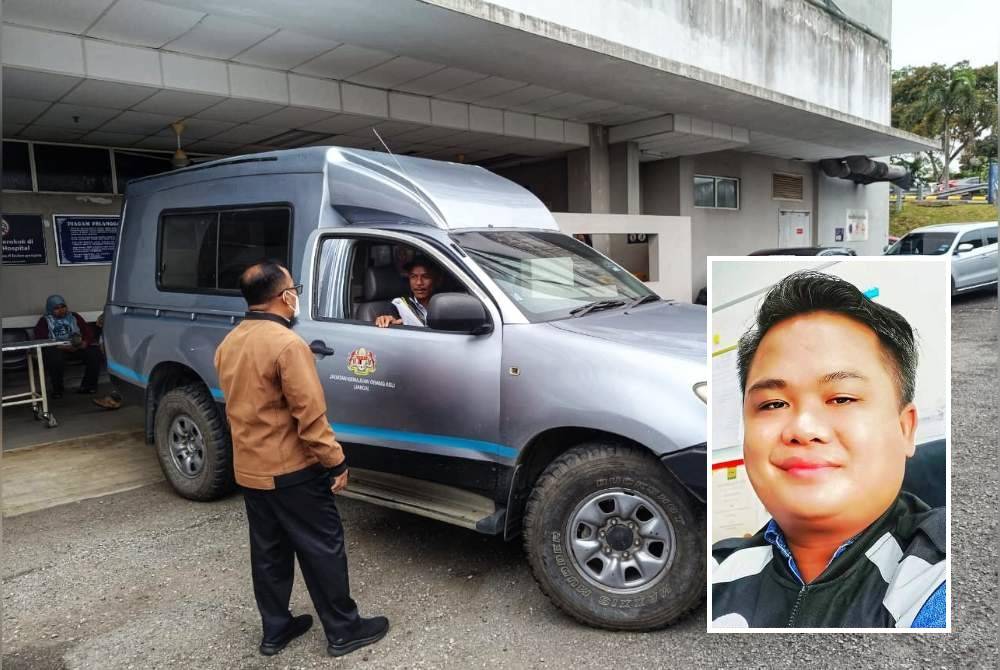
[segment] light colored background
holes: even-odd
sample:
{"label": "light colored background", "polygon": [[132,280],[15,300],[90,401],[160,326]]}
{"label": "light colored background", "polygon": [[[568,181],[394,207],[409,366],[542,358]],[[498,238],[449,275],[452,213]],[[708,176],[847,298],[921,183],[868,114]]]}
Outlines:
{"label": "light colored background", "polygon": [[[709,326],[712,344],[710,398],[710,446],[713,464],[742,460],[742,399],[736,374],[735,351],[723,352],[735,345],[740,335],[752,325],[755,313],[768,288],[785,276],[799,269],[815,269],[847,279],[863,291],[879,289],[875,301],[899,312],[914,329],[919,349],[915,402],[918,410],[917,444],[948,436],[947,412],[949,383],[948,346],[950,310],[949,259],[850,258],[839,260],[826,258],[798,259],[794,258],[722,259],[711,258],[710,262],[709,307]],[[713,541],[756,532],[768,520],[768,515],[754,493],[742,465],[712,470],[710,487]]]}

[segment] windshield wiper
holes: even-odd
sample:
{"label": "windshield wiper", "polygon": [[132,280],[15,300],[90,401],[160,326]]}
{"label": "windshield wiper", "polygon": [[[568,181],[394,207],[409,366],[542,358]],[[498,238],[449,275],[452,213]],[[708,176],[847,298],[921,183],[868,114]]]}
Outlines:
{"label": "windshield wiper", "polygon": [[652,294],[647,294],[636,299],[630,302],[627,307],[629,309],[651,302],[660,301],[661,299],[658,295]]}
{"label": "windshield wiper", "polygon": [[572,309],[569,313],[574,317],[581,317],[591,312],[618,307],[625,305],[625,301],[618,299],[603,299]]}

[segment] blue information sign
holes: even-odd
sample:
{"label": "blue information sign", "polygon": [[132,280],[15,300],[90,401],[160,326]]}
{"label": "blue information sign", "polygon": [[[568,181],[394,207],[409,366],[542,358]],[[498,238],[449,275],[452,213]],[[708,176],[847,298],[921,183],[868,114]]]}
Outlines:
{"label": "blue information sign", "polygon": [[53,215],[57,252],[59,266],[74,265],[109,265],[113,260],[121,218],[116,215]]}
{"label": "blue information sign", "polygon": [[41,215],[27,214],[3,214],[0,218],[0,233],[2,233],[2,265],[30,265],[47,263],[43,222]]}

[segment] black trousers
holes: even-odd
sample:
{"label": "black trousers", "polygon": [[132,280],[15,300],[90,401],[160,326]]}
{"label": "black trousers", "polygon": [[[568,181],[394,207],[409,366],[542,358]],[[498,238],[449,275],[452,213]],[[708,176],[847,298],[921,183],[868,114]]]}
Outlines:
{"label": "black trousers", "polygon": [[43,359],[49,381],[51,392],[64,392],[64,371],[67,360],[74,359],[81,359],[85,367],[84,376],[81,382],[81,388],[90,389],[96,389],[98,382],[98,376],[100,371],[101,359],[99,349],[91,346],[72,352],[63,351],[56,347],[47,347],[43,349]]}
{"label": "black trousers", "polygon": [[297,485],[271,490],[243,489],[249,527],[253,584],[256,601],[261,615],[264,640],[275,640],[289,627],[292,618],[288,608],[294,575],[294,558],[297,557],[312,601],[329,641],[351,637],[360,621],[357,607],[350,595],[347,560],[342,523],[330,489],[331,478],[327,473]]}

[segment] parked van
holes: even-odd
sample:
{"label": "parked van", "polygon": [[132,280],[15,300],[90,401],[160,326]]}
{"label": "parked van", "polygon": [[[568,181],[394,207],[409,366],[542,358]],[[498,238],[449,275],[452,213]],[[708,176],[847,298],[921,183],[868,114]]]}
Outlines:
{"label": "parked van", "polygon": [[[213,500],[234,490],[231,446],[213,358],[217,345],[245,313],[237,282],[245,266],[263,257],[281,260],[304,287],[295,331],[310,344],[324,388],[331,422],[352,469],[348,496],[510,539],[521,536],[535,577],[553,602],[583,623],[615,629],[646,630],[670,624],[699,603],[705,586],[704,492],[706,475],[706,328],[704,308],[661,299],[614,262],[558,230],[553,217],[533,194],[483,168],[351,149],[307,148],[221,160],[130,182],[106,307],[105,336],[110,372],[145,407],[147,440],[155,446],[165,476],[180,495],[195,500]],[[409,295],[402,265],[416,254],[429,258],[442,274],[425,326],[374,327],[375,317],[392,313],[391,300]]]}

